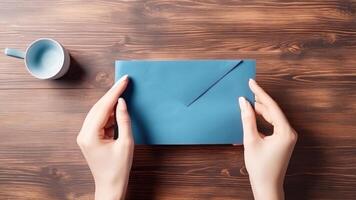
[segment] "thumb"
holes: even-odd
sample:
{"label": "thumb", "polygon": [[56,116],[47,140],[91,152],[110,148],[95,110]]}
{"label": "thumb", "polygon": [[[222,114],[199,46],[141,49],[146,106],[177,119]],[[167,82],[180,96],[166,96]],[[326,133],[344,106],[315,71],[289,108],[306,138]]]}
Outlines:
{"label": "thumb", "polygon": [[118,141],[123,141],[121,140],[129,141],[133,141],[131,125],[131,120],[129,114],[127,110],[127,106],[125,101],[123,98],[119,98],[118,103],[118,105],[116,109],[116,118],[118,125],[119,134]]}
{"label": "thumb", "polygon": [[255,113],[252,107],[248,101],[243,97],[239,97],[239,103],[241,112],[241,116],[243,128],[243,132],[244,136],[243,139],[244,145],[246,142],[253,141],[260,138],[257,128],[256,121]]}

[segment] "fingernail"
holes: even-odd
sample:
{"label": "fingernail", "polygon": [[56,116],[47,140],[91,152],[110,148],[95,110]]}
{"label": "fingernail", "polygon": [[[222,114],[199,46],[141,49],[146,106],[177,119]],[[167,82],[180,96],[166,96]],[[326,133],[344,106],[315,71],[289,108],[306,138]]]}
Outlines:
{"label": "fingernail", "polygon": [[246,101],[244,97],[239,97],[239,103],[241,112],[244,112],[246,104]]}
{"label": "fingernail", "polygon": [[252,84],[258,85],[257,84],[257,82],[253,79],[249,79],[249,83]]}
{"label": "fingernail", "polygon": [[127,81],[128,79],[128,75],[127,74],[125,75],[122,77],[121,77],[120,81]]}
{"label": "fingernail", "polygon": [[126,104],[123,98],[119,98],[118,105],[118,106],[120,110],[125,111],[127,109]]}
{"label": "fingernail", "polygon": [[115,87],[121,83],[121,82],[129,80],[128,79],[128,75],[125,75],[123,76],[112,86]]}

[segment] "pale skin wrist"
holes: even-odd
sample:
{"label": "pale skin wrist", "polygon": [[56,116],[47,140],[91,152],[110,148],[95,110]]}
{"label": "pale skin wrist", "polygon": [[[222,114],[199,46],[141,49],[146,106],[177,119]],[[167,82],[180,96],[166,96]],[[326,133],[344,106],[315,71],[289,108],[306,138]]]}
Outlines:
{"label": "pale skin wrist", "polygon": [[94,177],[95,185],[95,199],[98,200],[121,200],[125,199],[127,187],[128,185],[129,175],[129,171],[131,170],[127,169],[128,173],[119,175],[114,179],[110,178],[106,178],[96,179]]}
{"label": "pale skin wrist", "polygon": [[259,183],[255,183],[251,180],[250,180],[253,193],[255,200],[284,200],[284,192],[283,183],[263,183],[265,184]]}
{"label": "pale skin wrist", "polygon": [[111,186],[106,186],[102,184],[95,184],[95,199],[98,200],[121,200],[125,199],[125,195],[126,187],[125,185],[115,187]]}

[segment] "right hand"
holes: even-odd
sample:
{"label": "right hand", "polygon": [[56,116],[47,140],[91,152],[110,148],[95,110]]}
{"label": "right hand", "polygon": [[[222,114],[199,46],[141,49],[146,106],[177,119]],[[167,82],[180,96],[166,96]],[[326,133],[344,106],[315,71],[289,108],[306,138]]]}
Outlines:
{"label": "right hand", "polygon": [[[254,102],[255,107],[255,111],[250,104],[244,97],[239,97],[239,103],[241,111],[241,116],[243,125],[244,139],[244,156],[245,162],[255,199],[284,199],[283,184],[289,161],[297,140],[297,133],[290,125],[282,111],[277,104],[254,80],[250,79],[249,84],[252,91],[255,95],[256,102]],[[259,132],[257,128],[255,112],[262,116],[266,121],[273,125],[273,135],[267,136]]]}

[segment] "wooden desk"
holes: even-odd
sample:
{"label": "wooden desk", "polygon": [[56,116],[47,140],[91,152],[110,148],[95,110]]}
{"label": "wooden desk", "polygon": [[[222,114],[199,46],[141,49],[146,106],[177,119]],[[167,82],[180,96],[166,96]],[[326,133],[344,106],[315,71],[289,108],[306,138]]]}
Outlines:
{"label": "wooden desk", "polygon": [[[24,1],[2,0],[0,4],[0,49],[11,47],[23,49],[32,41],[41,37],[50,37],[59,40],[71,53],[73,64],[70,72],[64,79],[53,81],[39,81],[28,74],[21,61],[0,54],[0,199],[92,199],[94,189],[91,174],[76,144],[75,139],[86,113],[98,98],[113,84],[114,74],[113,62],[117,59],[194,59],[223,58],[251,58],[257,60],[257,80],[279,103],[300,135],[286,179],[286,199],[356,199],[356,2],[340,0],[294,2],[290,1],[192,1],[188,0],[168,1],[87,1],[83,0],[49,1]],[[253,199],[243,160],[243,148],[228,146],[182,146],[178,147],[136,147],[129,188],[129,199]]]}

